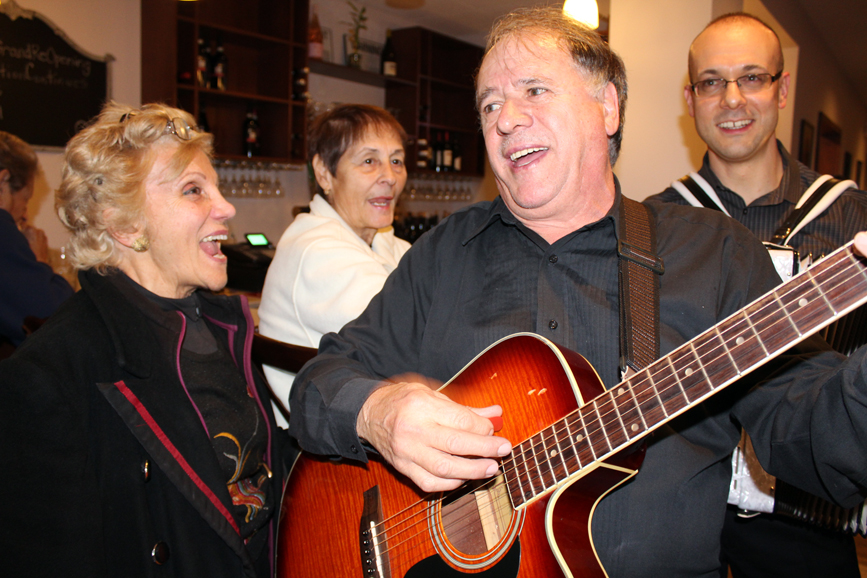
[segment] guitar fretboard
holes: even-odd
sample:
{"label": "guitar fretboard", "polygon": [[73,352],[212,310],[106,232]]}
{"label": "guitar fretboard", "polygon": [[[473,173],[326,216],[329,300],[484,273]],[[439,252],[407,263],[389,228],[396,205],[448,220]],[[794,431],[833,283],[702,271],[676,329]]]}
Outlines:
{"label": "guitar fretboard", "polygon": [[512,454],[502,462],[513,507],[518,508],[564,483],[585,469],[642,437],[814,333],[867,300],[867,263],[852,253],[851,243],[828,256],[815,266],[775,289],[675,350],[514,448]]}

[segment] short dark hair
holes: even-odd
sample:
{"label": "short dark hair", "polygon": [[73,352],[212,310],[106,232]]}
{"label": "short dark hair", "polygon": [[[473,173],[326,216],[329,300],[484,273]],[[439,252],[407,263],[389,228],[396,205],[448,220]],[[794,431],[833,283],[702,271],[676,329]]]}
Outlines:
{"label": "short dark hair", "polygon": [[730,12],[717,17],[707,24],[695,38],[690,47],[688,58],[688,70],[690,78],[690,82],[695,82],[693,75],[693,70],[694,66],[692,46],[699,37],[706,31],[712,27],[719,24],[726,24],[732,22],[754,22],[772,33],[776,40],[777,52],[779,63],[778,71],[782,71],[784,67],[784,59],[781,42],[779,37],[775,30],[764,21],[754,15],[743,12]]}
{"label": "short dark hair", "polygon": [[9,170],[9,183],[11,192],[17,192],[32,182],[38,169],[38,157],[29,144],[12,134],[0,130],[0,170]]}
{"label": "short dark hair", "polygon": [[609,82],[613,84],[617,93],[619,104],[619,126],[616,132],[608,138],[610,166],[615,164],[621,148],[628,88],[625,67],[621,59],[595,31],[564,14],[560,8],[548,7],[520,8],[496,20],[487,40],[485,56],[501,41],[527,33],[547,34],[559,40],[563,47],[572,58],[577,66],[588,75],[589,79],[597,84],[597,90],[601,91]]}
{"label": "short dark hair", "polygon": [[[307,146],[309,162],[318,155],[330,173],[336,176],[337,166],[344,153],[372,130],[377,133],[393,133],[405,148],[407,140],[407,133],[397,120],[386,110],[376,106],[361,104],[343,104],[321,114],[312,122],[309,130]],[[321,193],[321,187],[317,184],[317,191]]]}

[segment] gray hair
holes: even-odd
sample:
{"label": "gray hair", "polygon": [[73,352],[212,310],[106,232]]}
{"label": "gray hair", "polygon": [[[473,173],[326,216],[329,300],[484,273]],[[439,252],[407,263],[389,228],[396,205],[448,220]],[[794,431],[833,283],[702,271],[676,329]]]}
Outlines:
{"label": "gray hair", "polygon": [[597,92],[601,92],[609,82],[613,84],[617,93],[619,105],[619,126],[616,132],[608,138],[610,165],[614,166],[621,148],[628,88],[625,67],[621,59],[595,31],[567,16],[558,8],[546,7],[519,8],[496,21],[488,37],[485,52],[485,57],[501,41],[517,37],[526,33],[545,34],[556,38],[573,59],[575,63],[595,85]]}

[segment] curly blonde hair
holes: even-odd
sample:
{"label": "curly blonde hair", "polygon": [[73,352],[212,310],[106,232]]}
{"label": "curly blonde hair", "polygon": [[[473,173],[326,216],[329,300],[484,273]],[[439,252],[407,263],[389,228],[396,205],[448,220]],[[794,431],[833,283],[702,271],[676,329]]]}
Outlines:
{"label": "curly blonde hair", "polygon": [[193,118],[188,112],[161,104],[146,104],[139,109],[109,101],[91,124],[77,134],[68,142],[64,157],[61,183],[55,198],[55,208],[62,222],[72,233],[68,246],[68,256],[76,269],[95,269],[101,273],[119,264],[120,256],[110,231],[129,231],[146,226],[144,209],[146,197],[144,183],[153,165],[158,146],[170,144],[178,145],[164,177],[166,181],[177,178],[199,151],[212,158],[212,134],[192,130],[190,140],[183,140],[172,133],[173,119],[180,119],[191,127],[196,127]]}

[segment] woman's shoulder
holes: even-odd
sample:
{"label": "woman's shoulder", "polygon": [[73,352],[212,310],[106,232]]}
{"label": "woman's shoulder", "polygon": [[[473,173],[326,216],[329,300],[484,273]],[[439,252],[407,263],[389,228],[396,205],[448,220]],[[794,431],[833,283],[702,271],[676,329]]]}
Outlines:
{"label": "woman's shoulder", "polygon": [[346,228],[340,221],[332,217],[307,213],[303,213],[298,215],[285,231],[278,243],[278,251],[284,247],[294,247],[308,245],[324,239],[350,239],[355,234]]}

